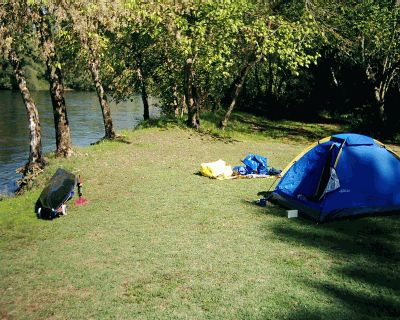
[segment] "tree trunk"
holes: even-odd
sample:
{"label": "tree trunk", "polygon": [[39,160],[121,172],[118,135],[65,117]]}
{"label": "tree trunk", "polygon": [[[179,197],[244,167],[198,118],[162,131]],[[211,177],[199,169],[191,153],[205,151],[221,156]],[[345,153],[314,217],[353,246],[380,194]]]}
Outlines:
{"label": "tree trunk", "polygon": [[25,78],[22,72],[20,61],[15,51],[11,49],[9,52],[9,60],[13,68],[14,75],[18,84],[25,106],[27,113],[29,126],[30,138],[30,147],[28,163],[25,167],[25,174],[29,172],[33,171],[38,168],[42,168],[44,165],[44,160],[42,154],[41,131],[39,117],[37,109],[33,100],[27,87]]}
{"label": "tree trunk", "polygon": [[141,91],[141,95],[143,104],[144,112],[143,116],[144,120],[148,120],[150,118],[149,113],[149,109],[148,96],[147,92],[145,79],[143,73],[143,72],[140,60],[138,63],[138,66],[136,71],[140,83]]}
{"label": "tree trunk", "polygon": [[92,59],[89,59],[89,66],[93,80],[95,85],[98,98],[101,107],[105,132],[105,137],[103,138],[110,139],[115,139],[116,135],[114,128],[109,105],[101,82],[99,68],[100,70],[99,61],[96,57]]}
{"label": "tree trunk", "polygon": [[172,101],[172,109],[174,110],[174,114],[175,118],[183,117],[182,116],[181,112],[182,108],[180,108],[179,101],[178,91],[176,83],[174,83],[171,88],[173,100]]}
{"label": "tree trunk", "polygon": [[50,83],[50,92],[53,108],[54,119],[56,136],[56,155],[58,156],[69,157],[72,153],[72,145],[69,125],[67,113],[64,96],[64,89],[62,81],[62,75],[60,67],[54,67],[48,60],[47,65],[47,72],[49,77]]}
{"label": "tree trunk", "polygon": [[260,75],[260,71],[258,67],[256,67],[255,70],[255,76],[256,88],[257,92],[256,90],[256,95],[260,95],[261,91],[262,91],[261,86]]}
{"label": "tree trunk", "polygon": [[268,81],[267,92],[267,96],[271,97],[272,96],[273,88],[274,76],[272,64],[272,57],[273,56],[269,55],[268,62]]}
{"label": "tree trunk", "polygon": [[[183,115],[183,108],[180,102],[178,90],[178,86],[175,80],[173,80],[173,82],[170,87],[171,88],[171,92],[172,100],[170,104],[170,108],[174,113],[175,118],[181,118]],[[167,54],[165,58],[165,63],[167,70],[168,73],[172,75],[174,74],[174,71],[173,64],[171,59]],[[166,47],[165,50],[167,52],[168,47]]]}
{"label": "tree trunk", "polygon": [[64,96],[64,89],[62,79],[62,74],[59,61],[57,60],[54,47],[55,45],[53,40],[49,23],[46,17],[47,13],[45,12],[41,12],[40,30],[42,47],[46,59],[47,75],[50,86],[50,93],[52,102],[56,137],[56,156],[62,156],[67,157],[72,154],[72,145],[69,125],[67,113]]}
{"label": "tree trunk", "polygon": [[187,125],[192,128],[199,129],[200,127],[199,113],[197,104],[195,98],[195,89],[193,85],[193,70],[192,68],[193,64],[193,60],[190,58],[188,58],[185,65],[184,76],[184,88],[185,100],[188,110],[188,114]]}
{"label": "tree trunk", "polygon": [[182,118],[184,114],[188,114],[188,106],[186,102],[186,97],[184,93],[183,92],[181,99],[181,116]]}
{"label": "tree trunk", "polygon": [[374,87],[375,108],[375,111],[377,115],[378,119],[379,123],[380,122],[382,126],[386,121],[385,101],[386,91],[383,87],[382,89],[383,84],[379,86]]}
{"label": "tree trunk", "polygon": [[371,72],[369,67],[366,68],[366,75],[368,79],[374,83],[373,89],[374,91],[375,107],[375,111],[378,117],[378,119],[381,123],[383,128],[387,120],[387,116],[385,108],[385,101],[386,95],[389,89],[397,74],[396,70],[400,68],[400,61],[390,62],[386,60],[384,64],[382,73],[378,76]]}
{"label": "tree trunk", "polygon": [[225,130],[226,127],[230,118],[232,112],[237,102],[238,97],[240,93],[242,90],[244,82],[250,70],[255,63],[255,61],[251,62],[248,62],[242,69],[239,76],[235,81],[236,82],[235,89],[233,93],[231,101],[227,110],[224,116],[219,125],[222,130]]}

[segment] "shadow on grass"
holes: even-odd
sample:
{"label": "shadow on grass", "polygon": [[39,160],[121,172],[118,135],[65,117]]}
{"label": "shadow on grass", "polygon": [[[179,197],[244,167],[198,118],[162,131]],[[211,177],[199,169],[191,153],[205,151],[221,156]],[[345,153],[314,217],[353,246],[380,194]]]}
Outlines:
{"label": "shadow on grass", "polygon": [[158,118],[152,118],[140,122],[137,127],[138,129],[151,128],[155,127],[157,128],[166,129],[174,127],[187,128],[187,126],[183,118],[177,118],[165,116],[162,116]]}
{"label": "shadow on grass", "polygon": [[303,286],[318,292],[324,297],[328,297],[329,307],[309,307],[299,308],[290,314],[289,319],[360,319],[377,318],[398,319],[400,315],[400,277],[398,271],[400,260],[400,216],[384,216],[362,219],[318,224],[302,219],[291,220],[290,222],[264,226],[265,230],[272,231],[282,241],[298,246],[318,249],[322,253],[328,255],[331,262],[328,270],[322,270],[329,275],[328,280],[320,280],[305,276],[300,280]]}
{"label": "shadow on grass", "polygon": [[91,145],[97,145],[103,142],[109,141],[111,142],[115,142],[127,144],[131,144],[131,140],[130,142],[125,136],[121,135],[116,135],[116,137],[112,139],[104,137],[95,142],[91,143]]}
{"label": "shadow on grass", "polygon": [[314,287],[325,295],[330,296],[336,305],[331,308],[309,310],[309,309],[302,309],[297,312],[291,313],[286,319],[300,320],[317,319],[398,319],[400,310],[399,304],[395,297],[385,296],[381,296],[378,294],[371,294],[346,288],[340,288],[337,286],[329,284],[318,284]]}
{"label": "shadow on grass", "polygon": [[[286,140],[297,141],[314,141],[336,133],[347,131],[347,127],[343,124],[333,123],[306,123],[298,121],[280,120],[272,120],[246,113],[240,112],[235,112],[231,117],[226,130],[219,129],[219,123],[222,117],[222,112],[203,112],[201,115],[201,126],[197,133],[202,135],[206,135],[214,139],[223,141],[226,143],[233,143],[241,140],[234,139],[236,133],[242,134],[262,136],[277,139],[282,138]],[[187,129],[186,117],[180,118],[161,116],[160,118],[143,121],[136,127],[140,129],[154,127],[167,130],[169,128],[177,127]]]}
{"label": "shadow on grass", "polygon": [[331,123],[305,123],[300,121],[278,120],[272,120],[251,114],[240,112],[233,113],[227,127],[226,131],[222,131],[218,129],[218,124],[221,119],[222,115],[220,112],[210,113],[203,113],[201,117],[205,121],[206,126],[210,126],[212,131],[219,135],[226,136],[237,133],[251,135],[255,135],[277,139],[282,138],[286,140],[297,141],[314,141],[339,132],[348,131],[348,129],[345,124]]}
{"label": "shadow on grass", "polygon": [[288,121],[284,120],[274,121],[242,113],[237,113],[232,116],[232,122],[238,122],[245,125],[235,126],[235,130],[243,131],[243,133],[259,133],[274,138],[279,138],[284,137],[296,141],[304,139],[314,141],[333,134],[344,131],[344,127],[337,124],[329,124],[307,123],[292,121]]}
{"label": "shadow on grass", "polygon": [[292,320],[307,319],[398,319],[400,310],[398,299],[394,296],[383,296],[378,293],[374,294],[368,293],[361,290],[357,290],[341,287],[327,283],[319,283],[314,285],[314,288],[323,294],[330,297],[336,305],[329,308],[300,309],[296,312],[291,313],[286,319],[294,319]]}

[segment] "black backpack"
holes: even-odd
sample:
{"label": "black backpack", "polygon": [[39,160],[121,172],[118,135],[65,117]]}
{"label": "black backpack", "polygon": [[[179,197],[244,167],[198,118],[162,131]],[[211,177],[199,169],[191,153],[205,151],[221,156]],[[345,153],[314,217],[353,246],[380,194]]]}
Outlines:
{"label": "black backpack", "polygon": [[69,200],[73,197],[74,193],[75,186],[77,185],[77,180],[75,175],[63,169],[59,168],[55,173],[50,180],[48,184],[43,190],[40,195],[35,205],[35,212],[38,218],[45,219],[52,219],[58,216],[63,213],[63,205]]}

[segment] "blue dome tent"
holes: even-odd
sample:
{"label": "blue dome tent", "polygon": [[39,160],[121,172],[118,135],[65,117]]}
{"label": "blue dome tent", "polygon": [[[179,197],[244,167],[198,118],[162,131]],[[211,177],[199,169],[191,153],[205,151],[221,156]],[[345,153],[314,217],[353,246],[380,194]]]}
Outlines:
{"label": "blue dome tent", "polygon": [[305,150],[296,157],[281,174],[281,180],[272,194],[273,198],[286,207],[297,209],[319,221],[330,220],[347,217],[384,212],[400,211],[400,157],[380,142],[364,135],[354,134],[338,134],[319,141]]}

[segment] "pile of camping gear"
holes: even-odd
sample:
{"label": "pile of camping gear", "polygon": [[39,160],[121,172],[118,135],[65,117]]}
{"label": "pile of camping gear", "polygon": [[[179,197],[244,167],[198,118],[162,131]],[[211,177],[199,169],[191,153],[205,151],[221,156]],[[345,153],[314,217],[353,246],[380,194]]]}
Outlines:
{"label": "pile of camping gear", "polygon": [[67,203],[74,195],[74,190],[76,186],[78,189],[78,194],[79,198],[74,202],[77,206],[86,204],[87,200],[83,197],[81,189],[83,184],[81,177],[78,180],[75,175],[63,169],[59,168],[52,177],[47,185],[41,193],[35,205],[35,212],[38,218],[45,219],[52,219],[67,214]]}
{"label": "pile of camping gear", "polygon": [[248,154],[242,161],[243,165],[234,166],[233,168],[229,165],[227,165],[225,161],[220,159],[220,160],[213,162],[206,163],[202,163],[200,167],[200,174],[207,177],[221,180],[224,179],[249,178],[270,178],[274,176],[278,176],[282,171],[268,166],[268,158],[260,155]]}

